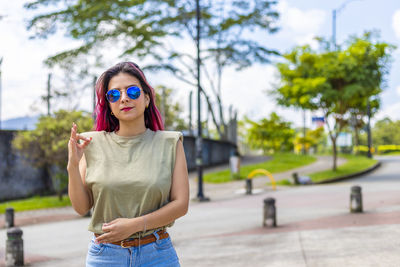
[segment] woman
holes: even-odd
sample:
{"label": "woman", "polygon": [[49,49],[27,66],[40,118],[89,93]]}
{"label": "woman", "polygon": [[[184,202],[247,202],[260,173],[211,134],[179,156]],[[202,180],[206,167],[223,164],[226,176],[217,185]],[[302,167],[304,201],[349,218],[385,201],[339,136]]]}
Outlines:
{"label": "woman", "polygon": [[93,207],[89,229],[94,235],[89,245],[85,266],[181,266],[169,236],[165,229],[173,224],[174,220],[186,214],[188,209],[189,189],[187,169],[182,140],[182,134],[178,132],[162,131],[164,127],[158,110],[155,104],[155,94],[139,67],[131,62],[122,62],[103,72],[96,85],[97,98],[95,131],[78,134],[77,125],[73,123],[68,147],[69,151],[68,173],[69,177],[69,195],[73,207],[78,214],[84,215]]}

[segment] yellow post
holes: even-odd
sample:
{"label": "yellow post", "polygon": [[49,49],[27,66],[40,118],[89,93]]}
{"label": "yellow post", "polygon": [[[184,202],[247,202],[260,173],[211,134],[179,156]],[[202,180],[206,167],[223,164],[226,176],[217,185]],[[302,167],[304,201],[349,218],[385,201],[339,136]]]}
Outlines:
{"label": "yellow post", "polygon": [[259,174],[263,174],[267,176],[270,180],[272,185],[273,190],[276,190],[276,184],[275,180],[272,175],[271,173],[264,169],[255,169],[257,170],[253,170],[248,176],[249,179],[253,178],[255,175]]}

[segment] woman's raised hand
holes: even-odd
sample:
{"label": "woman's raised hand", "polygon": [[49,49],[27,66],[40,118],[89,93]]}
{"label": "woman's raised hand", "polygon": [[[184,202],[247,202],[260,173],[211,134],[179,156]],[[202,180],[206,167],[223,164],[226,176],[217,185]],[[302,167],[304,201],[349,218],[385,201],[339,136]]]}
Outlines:
{"label": "woman's raised hand", "polygon": [[[71,135],[68,144],[68,166],[78,166],[80,161],[82,157],[84,148],[89,144],[92,139],[91,137],[87,138],[77,133],[77,126],[74,122],[72,125],[71,131]],[[80,140],[84,140],[83,141],[82,143],[77,142]]]}

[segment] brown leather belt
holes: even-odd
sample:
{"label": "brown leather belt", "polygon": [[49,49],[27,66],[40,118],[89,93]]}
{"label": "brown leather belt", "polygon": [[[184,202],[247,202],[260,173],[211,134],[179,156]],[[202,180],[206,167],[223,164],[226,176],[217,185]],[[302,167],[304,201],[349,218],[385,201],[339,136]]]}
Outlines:
{"label": "brown leather belt", "polygon": [[[139,238],[135,238],[133,239],[126,239],[121,241],[113,242],[109,242],[112,244],[119,245],[124,248],[135,247],[139,246]],[[152,234],[151,234],[144,237],[140,238],[140,245],[145,245],[156,241],[156,237]],[[169,237],[169,234],[164,230],[160,230],[156,233],[159,235],[159,240]],[[96,237],[100,236],[100,234],[95,234]]]}

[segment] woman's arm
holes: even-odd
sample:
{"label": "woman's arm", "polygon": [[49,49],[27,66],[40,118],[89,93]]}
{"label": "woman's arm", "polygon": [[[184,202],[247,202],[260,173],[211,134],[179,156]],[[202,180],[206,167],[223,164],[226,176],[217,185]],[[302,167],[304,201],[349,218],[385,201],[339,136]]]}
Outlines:
{"label": "woman's arm", "polygon": [[74,209],[79,215],[84,216],[90,209],[93,205],[93,202],[90,191],[87,187],[85,183],[86,163],[85,157],[83,155],[79,163],[79,167],[73,166],[69,166],[68,169],[69,182],[68,185],[68,192],[71,203]]}
{"label": "woman's arm", "polygon": [[74,209],[79,215],[84,216],[90,209],[93,205],[93,201],[90,190],[87,187],[85,183],[86,163],[85,157],[83,156],[79,163],[79,167],[73,166],[69,166],[68,169],[69,182],[68,185],[68,192],[71,203]]}
{"label": "woman's arm", "polygon": [[[74,209],[77,213],[83,216],[89,211],[93,204],[92,196],[90,191],[85,184],[86,162],[83,152],[84,148],[91,142],[91,138],[87,138],[81,135],[77,134],[77,127],[74,122],[71,130],[71,134],[70,139],[68,143],[68,158],[69,156],[67,168],[69,181],[68,182],[68,194]],[[83,144],[78,144],[78,140],[83,140]]]}
{"label": "woman's arm", "polygon": [[170,195],[170,202],[161,208],[153,212],[143,216],[129,219],[125,218],[119,218],[112,221],[107,224],[104,224],[102,230],[106,233],[96,238],[99,243],[107,243],[119,241],[129,237],[134,233],[147,229],[153,229],[167,225],[187,213],[189,202],[189,185],[186,161],[182,142],[179,140],[177,144],[176,159],[172,177],[172,181]]}

